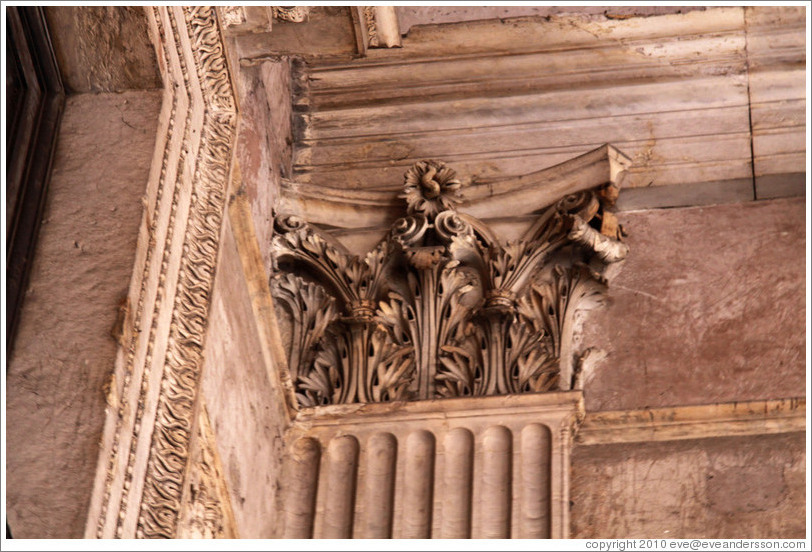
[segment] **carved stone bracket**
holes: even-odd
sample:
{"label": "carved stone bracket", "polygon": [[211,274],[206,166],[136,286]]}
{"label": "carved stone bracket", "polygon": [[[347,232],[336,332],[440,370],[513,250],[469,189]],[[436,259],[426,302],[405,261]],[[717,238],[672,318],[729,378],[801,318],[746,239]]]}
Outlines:
{"label": "carved stone bracket", "polygon": [[610,211],[619,189],[613,181],[565,195],[546,207],[521,239],[503,243],[484,222],[459,210],[461,184],[454,170],[437,160],[421,161],[406,172],[402,197],[406,203],[406,216],[393,223],[387,236],[364,257],[351,255],[341,245],[296,216],[278,215],[275,222],[276,235],[272,244],[276,273],[271,282],[281,316],[290,324],[289,365],[301,406],[510,394],[574,389],[582,365],[572,343],[579,312],[599,304],[606,286],[603,268],[624,259],[629,249],[621,240],[623,231]]}
{"label": "carved stone bracket", "polygon": [[222,27],[228,35],[240,34],[248,32],[266,32],[271,31],[272,27],[273,13],[272,8],[267,6],[246,6],[228,5],[217,8]]}
{"label": "carved stone bracket", "polygon": [[220,21],[228,36],[248,33],[265,32],[271,32],[274,20],[301,23],[307,21],[310,11],[310,7],[304,6],[290,6],[286,7],[272,6],[249,6],[227,5],[218,8]]}

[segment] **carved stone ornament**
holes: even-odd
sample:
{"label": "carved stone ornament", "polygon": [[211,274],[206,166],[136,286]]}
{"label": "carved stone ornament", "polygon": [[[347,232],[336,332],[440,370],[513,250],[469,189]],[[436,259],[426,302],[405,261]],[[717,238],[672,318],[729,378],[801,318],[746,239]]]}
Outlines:
{"label": "carved stone ornament", "polygon": [[560,198],[543,211],[522,239],[502,243],[483,221],[457,210],[461,184],[454,171],[439,160],[420,161],[405,173],[403,197],[406,201],[406,216],[394,222],[385,238],[363,257],[356,256],[297,216],[277,215],[272,247],[276,272],[270,284],[280,312],[290,324],[289,365],[300,406],[510,394],[572,389],[581,380],[579,356],[573,349],[572,338],[579,311],[599,304],[606,285],[603,268],[624,258],[629,248],[621,241],[622,231],[610,211],[619,190],[611,183]]}
{"label": "carved stone ornament", "polygon": [[202,370],[208,314],[229,179],[231,153],[236,138],[237,110],[216,10],[210,7],[159,6],[145,9],[164,78],[166,118],[161,125],[153,162],[156,166],[148,183],[140,246],[145,254],[139,257],[131,292],[133,310],[132,330],[124,339],[125,348],[117,363],[106,422],[96,480],[85,535],[100,538],[176,538],[189,468]]}
{"label": "carved stone ornament", "polygon": [[245,24],[247,18],[244,6],[223,6],[221,9],[222,18],[224,26],[235,26]]}
{"label": "carved stone ornament", "polygon": [[273,18],[286,21],[300,23],[306,21],[310,11],[310,7],[306,6],[274,6],[271,8]]}
{"label": "carved stone ornament", "polygon": [[367,35],[368,37],[369,47],[379,47],[379,40],[377,32],[375,17],[375,8],[371,6],[363,6],[363,17],[366,28]]}
{"label": "carved stone ornament", "polygon": [[402,43],[396,10],[395,6],[355,6],[350,9],[354,24],[359,51],[363,56],[369,48],[384,48],[401,47]]}

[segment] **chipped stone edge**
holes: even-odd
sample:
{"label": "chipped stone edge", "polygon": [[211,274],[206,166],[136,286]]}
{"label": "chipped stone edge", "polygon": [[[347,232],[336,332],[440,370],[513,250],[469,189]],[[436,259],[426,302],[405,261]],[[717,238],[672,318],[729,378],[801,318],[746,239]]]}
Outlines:
{"label": "chipped stone edge", "polygon": [[584,446],[710,438],[802,432],[806,430],[806,401],[804,397],[783,399],[763,400],[619,411],[587,412],[584,422],[576,438],[576,444]]}

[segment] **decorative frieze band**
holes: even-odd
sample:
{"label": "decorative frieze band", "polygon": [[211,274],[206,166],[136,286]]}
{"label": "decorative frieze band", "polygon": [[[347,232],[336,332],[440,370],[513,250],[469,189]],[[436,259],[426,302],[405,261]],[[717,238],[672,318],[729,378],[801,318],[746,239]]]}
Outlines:
{"label": "decorative frieze band", "polygon": [[175,536],[187,463],[202,365],[202,356],[210,295],[213,284],[229,167],[236,124],[235,103],[221,38],[213,7],[184,8],[184,27],[191,43],[191,51],[196,70],[195,76],[203,94],[203,127],[198,152],[186,230],[164,366],[136,536],[170,538]]}
{"label": "decorative frieze band", "polygon": [[119,395],[113,402],[118,409],[109,412],[95,489],[86,532],[86,536],[128,538],[175,538],[190,458],[190,447],[195,431],[203,349],[236,123],[236,106],[217,19],[213,7],[163,7],[147,9],[166,85],[164,116],[166,135],[158,142],[155,160],[161,170],[153,170],[145,203],[145,229],[140,236],[139,250],[144,252],[136,269],[138,289],[135,318],[124,365],[117,367],[121,388],[110,391]]}
{"label": "decorative frieze band", "polygon": [[272,246],[277,273],[270,283],[282,315],[290,325],[289,365],[301,406],[509,394],[572,389],[581,378],[582,365],[571,345],[579,311],[599,304],[607,282],[602,272],[606,265],[622,260],[628,251],[616,220],[610,211],[619,191],[613,181],[565,195],[546,207],[521,240],[502,242],[484,222],[459,210],[461,183],[452,169],[440,161],[420,161],[406,172],[402,197],[406,202],[406,216],[393,224],[387,236],[364,257],[349,254],[340,244],[296,216],[280,215],[276,217],[276,234]]}

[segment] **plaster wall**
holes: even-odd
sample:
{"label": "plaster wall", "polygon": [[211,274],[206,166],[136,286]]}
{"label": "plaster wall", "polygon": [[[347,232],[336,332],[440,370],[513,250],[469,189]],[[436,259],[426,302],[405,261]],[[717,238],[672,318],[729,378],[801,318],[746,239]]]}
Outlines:
{"label": "plaster wall", "polygon": [[153,152],[162,94],[159,90],[118,93],[85,94],[68,97],[61,126],[39,240],[20,319],[19,332],[7,367],[6,446],[7,505],[10,526],[17,538],[71,538],[82,536],[95,474],[105,409],[105,395],[116,356],[117,318],[122,315],[134,260],[144,193]]}
{"label": "plaster wall", "polygon": [[609,305],[588,313],[582,339],[585,346],[601,348],[608,353],[585,388],[586,410],[614,410],[804,396],[805,385],[805,199],[795,198],[725,205],[619,213],[619,219],[628,231],[629,256],[608,288]]}
{"label": "plaster wall", "polygon": [[572,534],[573,538],[805,538],[805,435],[801,433],[790,434],[596,446],[576,446],[572,456],[571,504]]}

